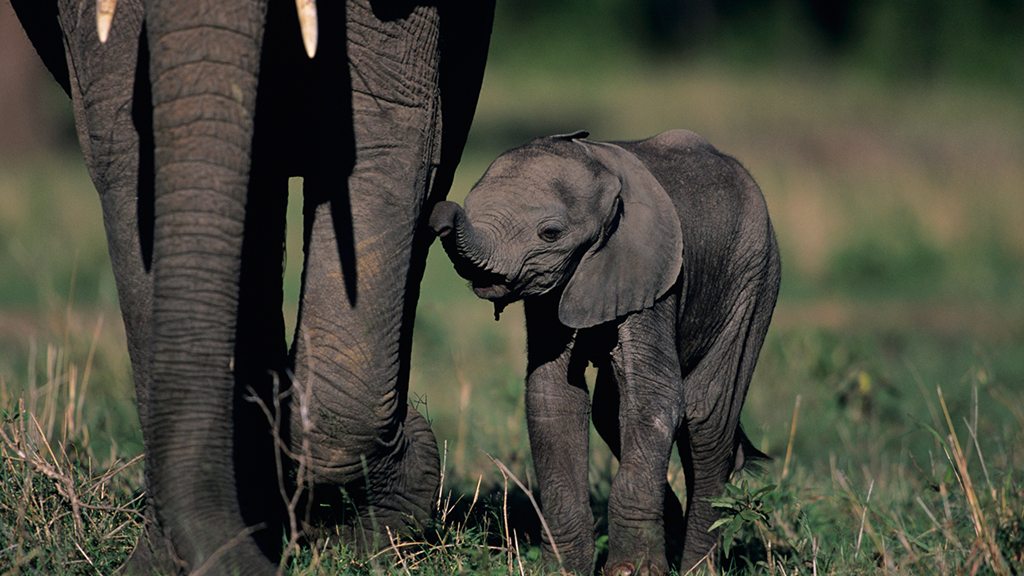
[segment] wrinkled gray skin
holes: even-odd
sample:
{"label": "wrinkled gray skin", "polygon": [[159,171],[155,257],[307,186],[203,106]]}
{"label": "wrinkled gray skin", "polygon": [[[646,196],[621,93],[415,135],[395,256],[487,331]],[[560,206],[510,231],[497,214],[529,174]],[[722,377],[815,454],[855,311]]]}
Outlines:
{"label": "wrinkled gray skin", "polygon": [[[466,197],[465,210],[450,202],[439,203],[429,221],[461,276],[470,280],[476,295],[494,301],[497,312],[510,301],[524,300],[528,340],[526,403],[529,432],[543,510],[554,540],[543,543],[550,556],[556,546],[568,571],[588,575],[594,567],[594,521],[588,499],[588,438],[590,419],[620,462],[608,504],[609,555],[604,574],[662,574],[669,569],[668,554],[682,536],[682,570],[699,563],[717,542],[718,533],[707,531],[718,516],[706,500],[720,494],[731,473],[759,454],[739,429],[741,409],[777,296],[781,271],[777,246],[761,191],[741,165],[691,132],[674,130],[640,142],[601,143],[585,140],[586,132],[538,139],[500,156]],[[677,443],[687,482],[687,516],[665,481],[673,443]],[[589,361],[598,368],[592,404],[583,373]]]}
{"label": "wrinkled gray skin", "polygon": [[[300,468],[288,458],[278,474],[269,422],[249,394],[272,406],[273,381],[288,389],[292,370],[296,383],[283,402],[280,433],[295,455],[309,439],[304,472],[314,494],[298,510],[299,520],[345,531],[363,544],[429,521],[439,478],[438,447],[424,419],[407,405],[409,355],[415,305],[431,233],[424,224],[431,207],[447,193],[475,109],[493,16],[493,0],[319,2],[319,45],[314,59],[305,55],[293,0],[119,0],[107,44],[98,41],[95,0],[13,0],[16,11],[39,54],[72,99],[81,147],[100,198],[133,368],[146,453],[147,527],[125,569],[131,573],[273,574],[286,526],[279,478],[287,491]],[[293,350],[287,351],[282,314],[282,267],[287,178],[304,176],[305,260],[300,316]],[[351,497],[355,511],[345,508],[341,488]]]}

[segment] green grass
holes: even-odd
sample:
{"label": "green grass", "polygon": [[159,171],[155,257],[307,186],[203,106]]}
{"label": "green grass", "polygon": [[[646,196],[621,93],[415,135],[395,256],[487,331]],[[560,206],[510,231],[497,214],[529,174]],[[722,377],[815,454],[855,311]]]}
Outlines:
{"label": "green grass", "polygon": [[[1024,106],[1004,94],[955,85],[879,84],[849,73],[774,69],[735,71],[719,64],[648,65],[578,76],[489,69],[478,116],[451,198],[459,201],[497,153],[535,136],[586,128],[598,139],[639,139],[670,128],[689,127],[743,161],[763,187],[783,251],[783,291],[747,401],[743,424],[754,443],[774,458],[761,472],[736,479],[746,490],[721,503],[734,538],[719,574],[1021,574],[1024,557],[1024,334]],[[0,574],[106,574],[123,560],[139,530],[140,463],[123,466],[141,453],[128,364],[95,194],[78,159],[60,157],[28,162],[0,159],[0,405],[6,439],[0,447]],[[371,559],[323,541],[300,550],[289,566],[290,574],[520,573],[544,573],[535,544],[541,529],[524,494],[489,457],[499,460],[528,487],[533,476],[523,409],[525,342],[521,306],[510,307],[496,323],[490,305],[473,297],[436,245],[431,251],[417,321],[411,380],[411,399],[426,413],[445,452],[445,476],[437,530]],[[594,435],[591,483],[599,529],[615,463]],[[288,297],[297,295],[293,264],[301,261],[293,227],[289,249]],[[669,477],[678,492],[684,484],[676,462]]]}

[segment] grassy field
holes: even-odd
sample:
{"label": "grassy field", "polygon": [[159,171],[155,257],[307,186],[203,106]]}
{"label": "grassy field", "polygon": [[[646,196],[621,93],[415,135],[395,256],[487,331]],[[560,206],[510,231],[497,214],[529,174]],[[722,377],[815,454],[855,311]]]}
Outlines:
{"label": "grassy field", "polygon": [[[732,537],[721,574],[1024,574],[1024,146],[1024,108],[1016,96],[954,85],[882,85],[858,76],[811,69],[739,71],[709,64],[634,66],[580,78],[490,69],[478,116],[451,198],[459,201],[498,152],[536,136],[588,128],[595,139],[635,139],[680,126],[694,130],[747,165],[764,190],[782,248],[784,267],[782,294],[747,401],[743,424],[754,443],[774,458],[761,472],[736,479],[737,491],[721,501]],[[0,158],[0,478],[0,574],[107,574],[123,560],[139,530],[140,447],[129,370],[95,194],[77,156],[26,161]],[[288,567],[291,574],[392,573],[545,573],[537,561],[538,524],[526,496],[490,457],[528,485],[532,472],[522,401],[525,340],[520,306],[511,307],[496,324],[490,305],[473,297],[436,245],[430,258],[417,320],[411,388],[412,400],[427,414],[446,453],[438,533],[368,560],[323,543],[301,551]],[[615,463],[595,435],[591,481],[599,529]],[[300,234],[294,225],[289,234],[287,293],[295,299]],[[669,475],[680,493],[683,481],[677,463]]]}

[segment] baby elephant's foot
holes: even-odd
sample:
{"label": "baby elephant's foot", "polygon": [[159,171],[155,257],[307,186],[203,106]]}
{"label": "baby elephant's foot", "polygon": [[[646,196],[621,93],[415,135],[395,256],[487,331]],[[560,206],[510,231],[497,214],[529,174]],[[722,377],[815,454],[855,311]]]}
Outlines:
{"label": "baby elephant's foot", "polygon": [[666,573],[657,565],[646,562],[642,562],[637,566],[630,562],[619,562],[609,567],[606,567],[603,572],[604,576],[662,576]]}

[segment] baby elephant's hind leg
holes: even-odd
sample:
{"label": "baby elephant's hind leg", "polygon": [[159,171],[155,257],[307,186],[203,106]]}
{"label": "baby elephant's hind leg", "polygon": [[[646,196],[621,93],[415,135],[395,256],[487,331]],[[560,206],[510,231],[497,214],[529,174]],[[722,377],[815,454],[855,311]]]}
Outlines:
{"label": "baby elephant's hind leg", "polygon": [[705,560],[718,542],[718,531],[708,531],[720,514],[711,506],[710,499],[720,496],[736,464],[736,444],[742,406],[765,334],[775,298],[742,298],[747,304],[738,308],[706,356],[685,379],[686,424],[680,435],[680,453],[687,484],[687,505],[684,549],[681,569],[685,570]]}

